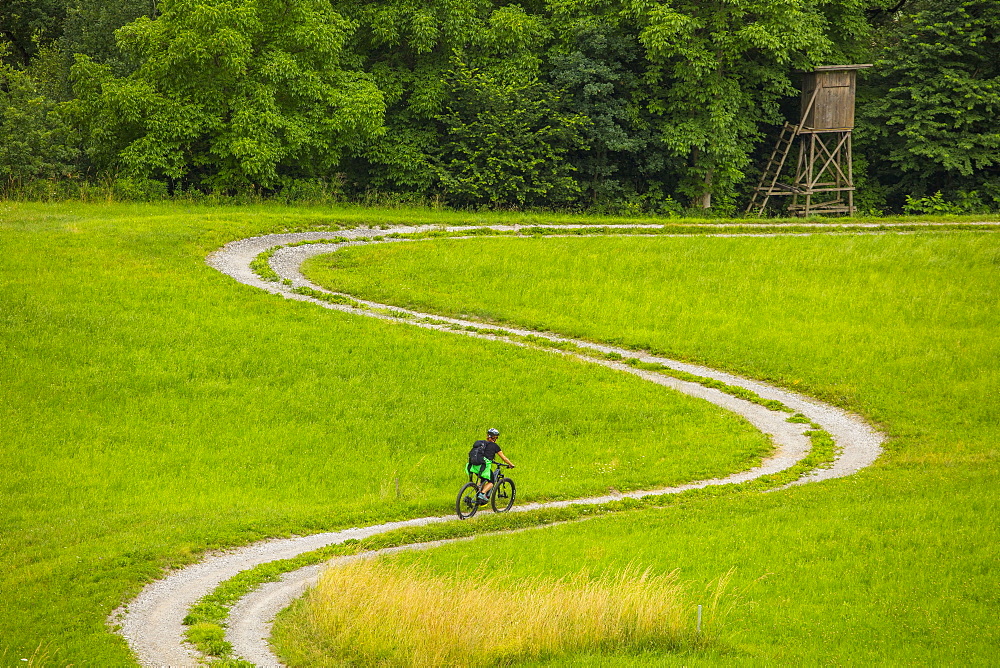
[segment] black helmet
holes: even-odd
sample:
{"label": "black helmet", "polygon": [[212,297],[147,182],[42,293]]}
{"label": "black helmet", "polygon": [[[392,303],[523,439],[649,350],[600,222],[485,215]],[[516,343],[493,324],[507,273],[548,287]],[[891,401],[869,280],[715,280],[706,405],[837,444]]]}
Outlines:
{"label": "black helmet", "polygon": [[500,434],[499,430],[498,430],[494,428],[489,428],[487,431],[488,436],[492,436],[496,437]]}

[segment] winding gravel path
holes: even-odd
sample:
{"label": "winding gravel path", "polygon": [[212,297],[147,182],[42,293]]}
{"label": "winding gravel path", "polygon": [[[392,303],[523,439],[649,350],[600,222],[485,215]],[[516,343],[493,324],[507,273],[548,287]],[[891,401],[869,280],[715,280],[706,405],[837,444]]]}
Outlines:
{"label": "winding gravel path", "polygon": [[[112,615],[110,622],[116,624],[143,666],[196,666],[201,656],[184,642],[182,621],[193,604],[233,575],[263,563],[289,558],[321,547],[397,529],[455,520],[454,515],[422,518],[295,538],[265,541],[207,557],[203,561],[174,572],[146,587],[137,597]],[[291,299],[309,301],[326,308],[469,336],[501,340],[513,346],[523,343],[473,332],[451,330],[445,325],[386,315],[385,308],[423,318],[425,314],[360,300],[355,300],[382,313],[329,303],[290,292],[300,286],[321,290],[304,278],[298,270],[304,259],[357,243],[315,244],[281,248],[271,257],[271,267],[292,285],[263,281],[250,270],[250,262],[264,250],[294,242],[322,240],[333,236],[355,239],[386,235],[384,230],[358,229],[345,231],[277,234],[234,241],[210,256],[207,264],[243,283]],[[665,364],[676,369],[749,389],[767,399],[775,399],[804,414],[832,435],[840,451],[832,466],[813,471],[795,484],[849,475],[874,462],[880,453],[884,436],[867,425],[861,418],[821,402],[773,386],[703,367],[637,353],[632,351],[518,329],[490,325],[492,329],[562,341],[570,341],[579,346]],[[772,439],[776,451],[756,468],[719,479],[706,480],[672,488],[549,503],[520,505],[515,510],[582,504],[597,504],[620,498],[673,493],[694,488],[745,481],[789,468],[806,455],[811,445],[804,433],[807,425],[786,422],[787,415],[697,384],[633,368],[620,362],[552,351],[629,373],[716,404],[742,416]],[[281,665],[266,643],[274,615],[297,598],[314,583],[325,564],[290,572],[279,582],[265,584],[232,607],[226,637],[233,644],[234,654],[259,665]],[[481,323],[428,315],[438,323],[483,327]],[[413,233],[441,227],[394,227],[390,232]],[[436,542],[401,549],[421,549],[440,544]],[[498,230],[517,230],[518,226],[493,226]],[[474,229],[454,226],[451,231]]]}

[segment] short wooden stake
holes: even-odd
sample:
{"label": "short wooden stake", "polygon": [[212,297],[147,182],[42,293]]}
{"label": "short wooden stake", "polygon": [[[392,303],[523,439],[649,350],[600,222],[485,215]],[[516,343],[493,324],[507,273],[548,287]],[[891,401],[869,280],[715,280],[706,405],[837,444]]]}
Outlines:
{"label": "short wooden stake", "polygon": [[697,610],[697,631],[700,635],[702,626],[702,605],[698,605]]}

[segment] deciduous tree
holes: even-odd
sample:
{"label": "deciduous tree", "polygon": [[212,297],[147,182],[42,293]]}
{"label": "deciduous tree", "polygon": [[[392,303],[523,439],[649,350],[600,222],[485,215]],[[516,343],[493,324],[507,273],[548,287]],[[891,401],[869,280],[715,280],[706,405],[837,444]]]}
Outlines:
{"label": "deciduous tree", "polygon": [[220,189],[274,186],[282,175],[321,176],[333,171],[346,151],[355,149],[381,131],[384,110],[383,97],[369,75],[350,69],[345,63],[344,45],[355,25],[334,11],[327,0],[163,0],[157,18],[142,17],[117,31],[118,44],[139,67],[127,77],[114,77],[109,68],[80,55],[73,71],[78,90],[88,109],[90,138],[94,155],[110,167],[116,159],[125,170],[136,175],[168,177]]}
{"label": "deciduous tree", "polygon": [[875,92],[864,108],[868,147],[879,178],[893,186],[897,195],[924,195],[943,190],[952,197],[978,190],[1000,203],[1000,3],[993,0],[937,0],[916,4],[891,27],[882,55],[873,73]]}

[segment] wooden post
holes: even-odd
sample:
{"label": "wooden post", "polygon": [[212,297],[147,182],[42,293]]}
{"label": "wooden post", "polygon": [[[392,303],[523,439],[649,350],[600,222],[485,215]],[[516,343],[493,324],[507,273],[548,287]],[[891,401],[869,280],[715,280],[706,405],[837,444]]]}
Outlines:
{"label": "wooden post", "polygon": [[852,133],[848,133],[846,144],[848,175],[848,184],[850,188],[848,191],[848,204],[850,212],[850,216],[854,214],[856,210],[854,202],[854,196],[855,192],[853,178],[853,162],[852,139]]}

